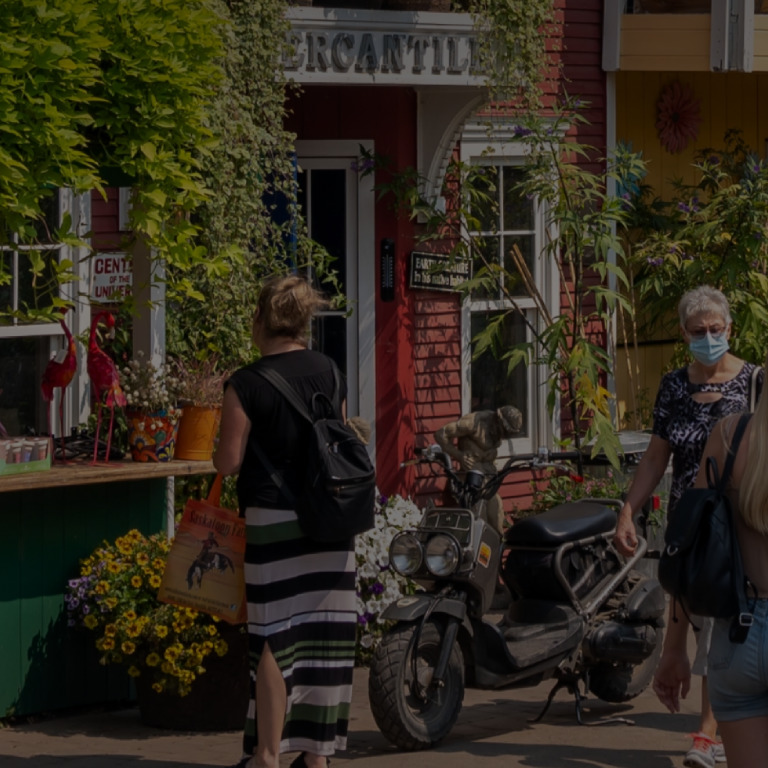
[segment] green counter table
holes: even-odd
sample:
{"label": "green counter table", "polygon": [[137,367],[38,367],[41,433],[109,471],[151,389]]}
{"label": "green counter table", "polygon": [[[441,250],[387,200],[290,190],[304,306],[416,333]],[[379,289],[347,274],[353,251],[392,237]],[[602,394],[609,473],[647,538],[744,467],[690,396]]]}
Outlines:
{"label": "green counter table", "polygon": [[116,666],[100,667],[91,636],[68,627],[64,598],[68,580],[79,575],[79,562],[105,540],[112,540],[133,528],[147,534],[169,529],[167,478],[216,472],[210,461],[174,461],[163,463],[135,463],[130,460],[95,466],[83,465],[55,466],[48,471],[0,477],[0,521],[2,528],[0,551],[0,717],[48,712],[65,708],[108,703],[128,699],[132,691],[125,670]]}

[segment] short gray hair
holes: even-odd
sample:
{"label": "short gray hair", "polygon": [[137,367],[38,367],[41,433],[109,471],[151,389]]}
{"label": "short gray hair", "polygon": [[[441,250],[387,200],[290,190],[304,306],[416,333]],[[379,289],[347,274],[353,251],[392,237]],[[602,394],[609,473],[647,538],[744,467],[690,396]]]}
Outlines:
{"label": "short gray hair", "polygon": [[686,292],[682,297],[678,305],[678,310],[681,327],[685,328],[688,320],[694,316],[705,313],[713,313],[721,315],[727,327],[732,322],[728,300],[722,292],[710,286],[704,285]]}

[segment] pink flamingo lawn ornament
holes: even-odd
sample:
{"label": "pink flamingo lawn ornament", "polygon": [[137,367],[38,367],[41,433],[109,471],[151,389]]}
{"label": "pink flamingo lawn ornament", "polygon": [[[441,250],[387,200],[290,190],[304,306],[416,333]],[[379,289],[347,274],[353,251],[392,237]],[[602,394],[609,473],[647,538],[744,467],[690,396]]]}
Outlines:
{"label": "pink flamingo lawn ornament", "polygon": [[61,361],[54,358],[49,361],[44,371],[41,386],[42,398],[49,404],[47,411],[48,434],[52,434],[51,422],[50,405],[54,398],[53,390],[57,387],[61,389],[59,405],[59,423],[62,452],[62,460],[65,456],[64,435],[64,424],[63,413],[65,389],[71,382],[77,370],[76,342],[64,320],[68,308],[59,308],[60,316],[59,321],[67,340],[67,349],[64,357]]}
{"label": "pink flamingo lawn ornament", "polygon": [[110,419],[106,447],[105,462],[109,461],[114,420],[114,410],[115,404],[123,408],[127,402],[119,383],[119,375],[114,362],[98,345],[96,335],[99,323],[103,320],[109,329],[113,328],[115,324],[114,316],[106,311],[99,311],[92,320],[87,357],[87,371],[94,389],[94,394],[98,409],[96,433],[94,448],[93,464],[97,463],[98,444],[101,426],[103,404],[110,409]]}

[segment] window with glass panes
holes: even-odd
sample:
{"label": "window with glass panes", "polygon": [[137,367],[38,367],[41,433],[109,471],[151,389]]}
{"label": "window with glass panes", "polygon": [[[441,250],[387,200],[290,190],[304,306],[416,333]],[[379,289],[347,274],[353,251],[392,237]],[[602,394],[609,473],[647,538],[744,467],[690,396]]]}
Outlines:
{"label": "window with glass panes", "polygon": [[[58,261],[69,256],[69,248],[53,242],[52,233],[60,227],[63,210],[67,208],[72,195],[64,190],[56,190],[45,201],[43,219],[35,222],[36,237],[25,237],[26,243],[15,233],[10,233],[0,247],[0,258],[3,262],[4,274],[11,278],[0,283],[0,306],[4,312],[0,323],[0,423],[8,434],[19,435],[30,433],[42,434],[48,430],[47,405],[42,397],[40,388],[43,372],[49,360],[62,346],[63,335],[58,323],[23,323],[23,314],[30,308],[50,305],[52,297],[60,291],[52,266]],[[33,260],[41,261],[43,266],[42,274],[35,275],[31,267]]]}
{"label": "window with glass panes", "polygon": [[[532,339],[531,329],[539,326],[538,312],[512,256],[513,249],[517,248],[536,286],[548,300],[557,296],[545,283],[549,277],[540,257],[543,225],[541,213],[535,201],[520,193],[518,187],[523,171],[520,159],[479,153],[469,161],[484,165],[489,200],[478,203],[472,213],[479,227],[469,234],[478,241],[477,254],[473,266],[475,274],[485,266],[497,277],[492,283],[472,292],[465,303],[463,315],[464,333],[465,388],[463,406],[464,411],[488,410],[509,404],[517,407],[523,415],[523,430],[511,441],[515,451],[529,451],[549,440],[549,424],[535,366],[530,367],[520,364],[510,371],[503,353],[511,347]],[[490,325],[498,323],[497,344],[475,356],[476,336]]]}

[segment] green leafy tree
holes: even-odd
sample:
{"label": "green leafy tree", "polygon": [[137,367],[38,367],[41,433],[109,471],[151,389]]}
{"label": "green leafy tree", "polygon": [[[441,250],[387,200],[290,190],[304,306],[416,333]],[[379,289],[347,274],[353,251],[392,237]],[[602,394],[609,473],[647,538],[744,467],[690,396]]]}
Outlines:
{"label": "green leafy tree", "polygon": [[173,290],[168,318],[168,345],[170,353],[183,358],[214,359],[227,370],[251,361],[251,318],[261,283],[268,276],[296,269],[311,275],[338,300],[338,291],[327,253],[308,238],[297,203],[297,170],[292,149],[296,136],[284,128],[286,92],[290,87],[276,65],[289,28],[282,1],[254,3],[247,0],[221,0],[222,13],[230,22],[222,30],[225,52],[220,64],[224,75],[217,85],[206,120],[217,142],[200,156],[200,168],[208,193],[195,210],[193,219],[200,229],[196,241],[205,252],[217,258],[190,264],[172,264],[168,270],[168,281]]}
{"label": "green leafy tree", "polygon": [[631,262],[635,277],[636,302],[644,308],[642,333],[664,332],[677,339],[677,302],[688,289],[704,284],[716,286],[729,298],[736,331],[730,341],[735,354],[762,365],[768,342],[768,168],[743,140],[739,131],[731,130],[726,133],[722,149],[704,149],[698,153],[693,164],[698,179],[692,184],[676,183],[671,200],[661,200],[648,186],[633,184],[623,194],[632,204]]}
{"label": "green leafy tree", "polygon": [[[3,78],[0,90],[0,245],[16,239],[23,244],[66,241],[71,223],[66,219],[60,232],[39,233],[45,206],[56,188],[67,187],[79,192],[102,190],[118,176],[136,189],[130,224],[136,236],[144,238],[158,256],[169,263],[190,264],[210,258],[193,240],[197,229],[187,216],[207,195],[200,174],[200,151],[214,140],[205,118],[213,87],[221,78],[222,18],[206,0],[145,0],[128,4],[115,0],[60,0],[50,4],[21,0],[0,8],[0,69]],[[35,294],[32,303],[20,310],[19,320],[32,320],[49,313],[51,301],[50,260],[21,250],[28,262],[21,269],[31,274]],[[4,259],[0,263],[0,285],[8,283],[12,275]],[[55,284],[72,278],[70,264],[53,276]],[[0,320],[9,315],[9,308],[0,306]]]}

